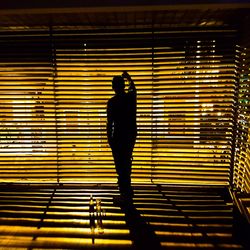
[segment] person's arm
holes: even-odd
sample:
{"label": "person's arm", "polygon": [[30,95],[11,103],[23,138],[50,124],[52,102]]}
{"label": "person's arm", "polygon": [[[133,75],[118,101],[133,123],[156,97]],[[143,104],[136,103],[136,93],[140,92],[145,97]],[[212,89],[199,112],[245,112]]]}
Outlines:
{"label": "person's arm", "polygon": [[108,142],[111,148],[112,140],[112,131],[113,121],[111,111],[110,102],[108,102],[107,107],[107,126],[106,128],[107,132],[107,136]]}
{"label": "person's arm", "polygon": [[127,71],[124,71],[122,75],[122,76],[128,80],[129,81],[129,85],[128,92],[132,92],[136,93],[136,88],[134,82],[131,77],[128,73]]}

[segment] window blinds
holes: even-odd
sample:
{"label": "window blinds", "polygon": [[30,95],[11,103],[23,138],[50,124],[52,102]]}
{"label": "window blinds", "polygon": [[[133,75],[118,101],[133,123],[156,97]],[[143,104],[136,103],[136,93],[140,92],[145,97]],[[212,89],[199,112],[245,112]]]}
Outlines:
{"label": "window blinds", "polygon": [[53,80],[54,69],[53,68],[50,37],[48,32],[35,31],[33,32],[9,32],[1,33],[0,45],[1,63],[0,75],[1,83],[0,105],[1,109],[1,150],[0,154],[1,178],[4,181],[33,181],[48,180],[55,181],[57,174],[57,142],[56,137],[55,100]]}
{"label": "window blinds", "polygon": [[123,70],[127,70],[134,80],[138,91],[137,104],[137,113],[138,135],[133,157],[132,181],[147,181],[186,184],[184,183],[226,185],[229,181],[232,156],[234,117],[236,101],[237,70],[236,65],[235,32],[231,30],[160,30],[144,29],[91,30],[54,28],[46,30],[1,33],[1,64],[0,72],[1,142],[0,163],[1,181],[100,182],[116,182],[116,175],[112,155],[107,143],[106,132],[106,103],[113,94],[111,86],[112,76],[121,74]]}
{"label": "window blinds", "polygon": [[250,193],[250,166],[249,157],[250,153],[249,148],[250,135],[249,124],[249,49],[245,48],[241,48],[239,53],[240,57],[239,58],[241,62],[240,80],[238,93],[239,91],[238,106],[239,106],[237,114],[237,119],[236,148],[235,152],[234,173],[233,178],[234,186],[239,190],[245,192]]}

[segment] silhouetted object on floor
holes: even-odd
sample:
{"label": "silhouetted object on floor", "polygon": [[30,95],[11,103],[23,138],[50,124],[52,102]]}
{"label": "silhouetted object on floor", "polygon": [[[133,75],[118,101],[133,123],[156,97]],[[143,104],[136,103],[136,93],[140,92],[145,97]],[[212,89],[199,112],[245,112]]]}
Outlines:
{"label": "silhouetted object on floor", "polygon": [[[118,183],[120,191],[122,195],[131,196],[132,192],[130,174],[131,176],[132,155],[137,133],[136,118],[136,89],[133,81],[129,74],[125,71],[121,76],[114,76],[112,83],[112,87],[115,92],[115,96],[114,96],[108,101],[107,108],[107,131],[108,141],[111,148],[118,176]],[[125,79],[129,80],[129,87],[127,93],[125,90]]]}

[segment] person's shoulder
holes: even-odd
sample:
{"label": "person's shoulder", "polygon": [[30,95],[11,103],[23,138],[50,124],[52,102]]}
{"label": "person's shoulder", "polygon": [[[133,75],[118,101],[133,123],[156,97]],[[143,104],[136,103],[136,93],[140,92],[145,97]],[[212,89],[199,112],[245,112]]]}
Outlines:
{"label": "person's shoulder", "polygon": [[115,100],[115,96],[111,97],[108,101],[108,105],[111,105]]}
{"label": "person's shoulder", "polygon": [[108,101],[109,102],[113,102],[116,98],[116,96],[112,96]]}

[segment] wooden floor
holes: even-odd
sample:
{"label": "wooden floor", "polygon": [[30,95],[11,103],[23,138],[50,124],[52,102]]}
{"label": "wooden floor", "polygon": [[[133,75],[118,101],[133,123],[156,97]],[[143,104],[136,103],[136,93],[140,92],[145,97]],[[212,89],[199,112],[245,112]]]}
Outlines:
{"label": "wooden floor", "polygon": [[[247,241],[250,233],[247,223],[234,211],[230,198],[225,190],[221,188],[191,187],[160,185],[149,184],[145,185],[135,185],[133,202],[120,202],[117,185],[90,185],[75,184],[53,185],[36,185],[0,184],[0,249],[107,249],[186,249],[250,249]],[[90,198],[91,194],[96,202],[96,199],[101,201],[101,208],[94,206],[94,212],[90,206]]]}

